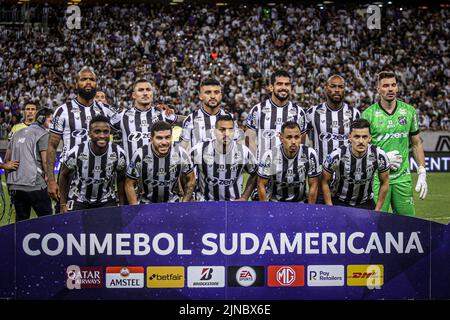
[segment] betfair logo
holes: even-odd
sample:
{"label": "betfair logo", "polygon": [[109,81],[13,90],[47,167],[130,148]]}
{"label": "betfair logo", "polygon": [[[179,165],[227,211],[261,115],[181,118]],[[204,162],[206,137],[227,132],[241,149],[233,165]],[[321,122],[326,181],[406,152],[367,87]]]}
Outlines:
{"label": "betfair logo", "polygon": [[370,289],[380,289],[384,282],[384,265],[347,265],[347,286],[366,286]]}
{"label": "betfair logo", "polygon": [[147,267],[147,288],[184,288],[184,277],[185,279],[184,271],[184,267],[160,266],[162,267]]}

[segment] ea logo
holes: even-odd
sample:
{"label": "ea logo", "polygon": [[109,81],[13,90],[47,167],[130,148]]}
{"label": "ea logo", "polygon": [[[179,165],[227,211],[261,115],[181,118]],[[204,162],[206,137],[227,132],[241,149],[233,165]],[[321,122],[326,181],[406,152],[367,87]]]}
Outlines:
{"label": "ea logo", "polygon": [[236,279],[239,285],[246,287],[252,286],[255,282],[256,280],[256,274],[255,270],[251,267],[247,266],[246,266],[239,268],[236,274]]}

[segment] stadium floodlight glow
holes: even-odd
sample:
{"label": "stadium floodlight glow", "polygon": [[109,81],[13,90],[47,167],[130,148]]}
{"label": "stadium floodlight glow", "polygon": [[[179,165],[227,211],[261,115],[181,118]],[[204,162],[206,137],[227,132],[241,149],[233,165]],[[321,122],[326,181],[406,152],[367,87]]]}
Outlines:
{"label": "stadium floodlight glow", "polygon": [[378,5],[380,8],[384,6],[381,4]]}
{"label": "stadium floodlight glow", "polygon": [[172,0],[172,2],[177,3],[182,3],[185,1],[183,0]]}
{"label": "stadium floodlight glow", "polygon": [[403,8],[398,9],[401,11],[403,11]]}
{"label": "stadium floodlight glow", "polygon": [[269,6],[274,6],[277,4],[272,2],[267,4]]}
{"label": "stadium floodlight glow", "polygon": [[323,3],[326,5],[335,3],[332,1],[324,1]]}
{"label": "stadium floodlight glow", "polygon": [[388,4],[391,5],[393,3],[390,1],[388,1]]}
{"label": "stadium floodlight glow", "polygon": [[217,5],[215,6],[225,6],[228,4],[223,2],[219,2],[215,4]]}

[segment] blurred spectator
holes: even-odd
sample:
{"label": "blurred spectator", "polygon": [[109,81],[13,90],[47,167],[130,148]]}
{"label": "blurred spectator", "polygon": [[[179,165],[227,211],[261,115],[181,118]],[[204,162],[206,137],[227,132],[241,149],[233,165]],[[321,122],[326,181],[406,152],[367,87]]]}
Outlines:
{"label": "blurred spectator", "polygon": [[[399,98],[419,108],[423,129],[444,127],[449,110],[450,83],[449,30],[449,9],[430,6],[427,10],[404,6],[402,11],[395,6],[383,8],[382,30],[369,30],[367,26],[366,5],[351,4],[327,6],[323,9],[311,4],[278,4],[272,7],[251,4],[222,7],[212,5],[108,4],[91,6],[82,5],[82,32],[68,29],[64,17],[65,6],[29,5],[33,9],[26,14],[30,22],[44,22],[45,28],[39,26],[26,29],[16,24],[0,25],[0,84],[0,118],[10,126],[17,109],[21,110],[25,101],[29,100],[39,105],[53,108],[76,96],[71,79],[84,64],[93,65],[98,75],[99,88],[107,88],[105,94],[115,108],[129,107],[131,83],[137,78],[144,77],[155,82],[159,99],[186,115],[195,110],[199,80],[208,76],[219,78],[224,89],[223,107],[240,116],[255,104],[267,98],[267,77],[279,68],[286,69],[293,75],[293,99],[306,108],[316,104],[323,99],[322,84],[330,74],[337,73],[347,80],[347,101],[362,110],[377,100],[375,75],[385,69],[393,69],[400,80]],[[7,12],[8,19],[18,21],[23,18],[16,5],[2,5],[1,12]]]}

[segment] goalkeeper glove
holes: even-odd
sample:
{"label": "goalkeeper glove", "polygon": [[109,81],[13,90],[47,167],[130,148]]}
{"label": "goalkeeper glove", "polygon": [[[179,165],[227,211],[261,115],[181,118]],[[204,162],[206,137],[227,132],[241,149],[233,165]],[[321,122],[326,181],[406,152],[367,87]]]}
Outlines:
{"label": "goalkeeper glove", "polygon": [[391,169],[396,170],[401,166],[402,161],[402,157],[398,150],[395,150],[391,151],[386,153],[386,154],[389,160],[390,166],[391,164]]}
{"label": "goalkeeper glove", "polygon": [[418,178],[415,190],[416,192],[420,192],[419,194],[419,198],[423,200],[426,197],[428,189],[427,187],[426,176],[426,171],[424,167],[422,166],[421,165],[418,169]]}

